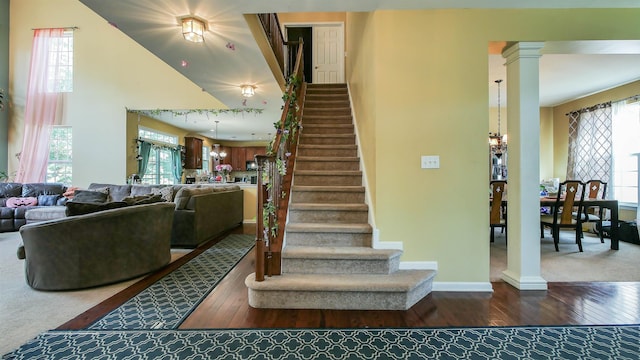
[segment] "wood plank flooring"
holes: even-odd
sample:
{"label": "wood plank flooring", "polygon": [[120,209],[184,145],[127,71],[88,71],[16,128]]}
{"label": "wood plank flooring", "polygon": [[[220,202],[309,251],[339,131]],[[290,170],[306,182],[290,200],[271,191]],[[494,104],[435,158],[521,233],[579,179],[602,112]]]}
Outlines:
{"label": "wood plank flooring", "polygon": [[[640,282],[549,283],[548,291],[520,291],[503,282],[492,282],[494,292],[463,293],[457,292],[434,292],[406,311],[290,310],[268,309],[254,309],[248,305],[246,288],[243,280],[254,271],[255,256],[252,251],[231,271],[181,325],[179,329],[234,328],[345,328],[487,326],[631,324],[640,324]],[[63,325],[58,329],[80,329],[127,300],[164,274],[160,273],[146,279]],[[255,227],[250,224],[234,229],[235,233],[255,234]],[[174,268],[195,256],[205,248],[200,248],[173,264]],[[173,269],[164,269],[165,274]]]}

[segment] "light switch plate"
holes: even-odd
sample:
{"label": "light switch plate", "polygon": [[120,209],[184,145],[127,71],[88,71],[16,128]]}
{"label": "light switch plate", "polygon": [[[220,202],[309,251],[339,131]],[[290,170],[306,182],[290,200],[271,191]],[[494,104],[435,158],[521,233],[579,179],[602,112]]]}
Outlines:
{"label": "light switch plate", "polygon": [[426,169],[431,169],[440,168],[440,160],[438,155],[433,155],[429,156],[421,156],[421,168]]}

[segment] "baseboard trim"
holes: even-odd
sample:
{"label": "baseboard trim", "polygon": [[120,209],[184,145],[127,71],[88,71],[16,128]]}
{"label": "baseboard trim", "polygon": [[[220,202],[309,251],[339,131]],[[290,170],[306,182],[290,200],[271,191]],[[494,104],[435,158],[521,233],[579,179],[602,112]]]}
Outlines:
{"label": "baseboard trim", "polygon": [[399,270],[433,270],[438,271],[438,262],[434,261],[401,261],[399,265]]}
{"label": "baseboard trim", "polygon": [[520,290],[547,290],[548,288],[547,281],[539,276],[517,276],[517,274],[508,270],[504,270],[502,274],[502,280],[503,280],[516,288]]}
{"label": "baseboard trim", "polygon": [[493,288],[491,282],[434,282],[433,284],[432,291],[437,292],[445,291],[456,292],[493,292]]}

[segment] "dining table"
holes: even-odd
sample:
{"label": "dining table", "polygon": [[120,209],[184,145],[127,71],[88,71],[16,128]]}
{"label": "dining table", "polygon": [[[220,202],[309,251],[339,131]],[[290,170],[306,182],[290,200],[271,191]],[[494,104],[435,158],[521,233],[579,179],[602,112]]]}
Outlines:
{"label": "dining table", "polygon": [[[610,231],[611,241],[610,249],[614,250],[619,250],[618,224],[619,222],[618,206],[619,208],[618,200],[611,199],[591,198],[586,198],[582,201],[583,213],[590,207],[599,207],[611,210],[610,211],[611,233]],[[557,197],[541,196],[540,199],[540,206],[543,207],[556,205]]]}
{"label": "dining table", "polygon": [[[601,207],[610,210],[610,214],[611,232],[610,231],[611,241],[610,248],[613,250],[619,250],[618,224],[619,222],[618,200],[611,199],[591,198],[585,198],[582,203],[583,208],[596,207]],[[541,196],[540,199],[540,207],[551,207],[556,206],[557,197]],[[509,205],[506,196],[502,198],[502,204],[505,208]],[[562,199],[561,197],[560,202],[559,206],[562,206]]]}

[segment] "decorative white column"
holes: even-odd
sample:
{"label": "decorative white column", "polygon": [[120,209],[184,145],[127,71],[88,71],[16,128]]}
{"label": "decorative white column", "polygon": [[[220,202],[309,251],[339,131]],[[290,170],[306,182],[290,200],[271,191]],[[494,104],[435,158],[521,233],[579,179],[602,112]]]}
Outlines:
{"label": "decorative white column", "polygon": [[507,67],[507,124],[509,140],[508,148],[509,154],[507,167],[508,171],[508,225],[507,268],[502,275],[502,279],[517,288],[523,290],[547,290],[547,282],[541,277],[540,266],[540,222],[539,177],[540,125],[539,92],[539,64],[540,50],[545,44],[541,42],[521,42],[513,45],[503,52]]}

